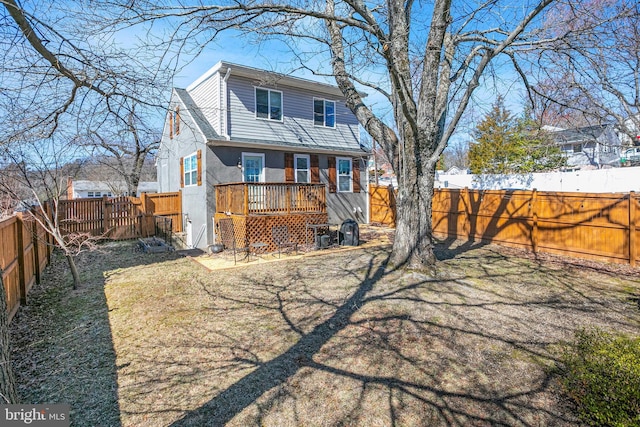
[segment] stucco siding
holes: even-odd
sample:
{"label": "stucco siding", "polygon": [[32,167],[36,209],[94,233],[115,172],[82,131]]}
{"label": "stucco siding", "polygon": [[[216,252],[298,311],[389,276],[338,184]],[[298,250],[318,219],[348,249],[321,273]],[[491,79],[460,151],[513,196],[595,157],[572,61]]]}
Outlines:
{"label": "stucco siding", "polygon": [[[181,113],[180,133],[169,138],[169,127],[165,125],[165,128],[157,161],[157,173],[160,192],[168,192],[181,191],[183,216],[185,223],[190,222],[192,233],[193,242],[197,247],[206,248],[209,233],[207,225],[213,213],[210,207],[213,191],[208,191],[208,177],[206,172],[206,158],[208,149],[202,136],[188,114]],[[180,187],[180,158],[193,154],[202,149],[202,185]],[[197,243],[198,234],[203,229],[203,235]],[[175,97],[171,105],[171,110],[176,106]]]}

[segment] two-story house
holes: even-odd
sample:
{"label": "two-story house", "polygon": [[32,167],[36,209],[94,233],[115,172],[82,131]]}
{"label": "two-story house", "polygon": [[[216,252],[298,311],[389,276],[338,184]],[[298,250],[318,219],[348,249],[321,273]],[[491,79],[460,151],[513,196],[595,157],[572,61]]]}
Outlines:
{"label": "two-story house", "polygon": [[367,181],[366,162],[369,152],[360,145],[358,121],[345,104],[343,95],[337,87],[313,81],[226,62],[219,62],[185,89],[174,88],[156,164],[159,192],[181,191],[188,241],[191,246],[203,248],[214,243],[216,215],[242,215],[266,221],[263,215],[306,214],[321,213],[325,216],[304,218],[298,221],[326,221],[337,224],[350,217],[362,223],[367,221]]}
{"label": "two-story house", "polygon": [[613,125],[597,125],[571,129],[555,130],[550,132],[551,136],[560,147],[567,160],[567,166],[574,169],[599,169],[605,166],[609,166],[618,165],[620,156],[621,144]]}

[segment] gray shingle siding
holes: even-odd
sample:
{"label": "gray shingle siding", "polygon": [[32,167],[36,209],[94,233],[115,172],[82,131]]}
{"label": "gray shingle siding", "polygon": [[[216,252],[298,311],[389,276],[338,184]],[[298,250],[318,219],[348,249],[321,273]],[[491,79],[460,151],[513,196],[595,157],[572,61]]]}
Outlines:
{"label": "gray shingle siding", "polygon": [[194,88],[188,91],[189,94],[203,115],[218,134],[222,133],[220,126],[220,121],[221,107],[224,108],[221,104],[220,83],[221,78],[219,74],[216,73]]}
{"label": "gray shingle siding", "polygon": [[[357,120],[344,104],[344,100],[313,91],[279,85],[275,86],[259,86],[259,82],[236,76],[232,74],[228,80],[229,106],[231,113],[229,126],[231,139],[242,140],[267,141],[278,143],[285,142],[289,145],[298,144],[302,147],[311,148],[323,148],[332,147],[339,150],[359,150],[359,133]],[[257,119],[255,113],[255,90],[256,86],[282,91],[283,117],[283,122],[269,120]],[[332,129],[313,125],[313,101],[315,97],[336,102],[336,127]]]}

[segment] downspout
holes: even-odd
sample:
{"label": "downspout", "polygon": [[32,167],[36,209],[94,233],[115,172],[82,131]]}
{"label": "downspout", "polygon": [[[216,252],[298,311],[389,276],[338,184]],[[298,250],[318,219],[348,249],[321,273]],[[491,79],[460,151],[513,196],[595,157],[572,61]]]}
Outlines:
{"label": "downspout", "polygon": [[227,82],[231,72],[231,68],[228,68],[224,77],[223,78],[222,91],[222,95],[220,98],[220,103],[219,107],[220,115],[220,133],[225,139],[230,140],[230,137],[228,133],[227,118],[228,113],[227,109],[228,107],[227,86]]}

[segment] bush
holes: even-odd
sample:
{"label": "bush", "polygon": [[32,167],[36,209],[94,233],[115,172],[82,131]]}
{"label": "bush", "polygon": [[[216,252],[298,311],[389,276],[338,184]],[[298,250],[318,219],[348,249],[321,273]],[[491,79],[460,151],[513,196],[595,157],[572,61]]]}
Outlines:
{"label": "bush", "polygon": [[615,335],[596,330],[582,330],[577,332],[574,341],[564,346],[561,359],[563,365],[562,383],[565,390],[578,406],[579,415],[584,421],[593,425],[620,426],[640,426],[640,338],[632,338],[622,335]]}

